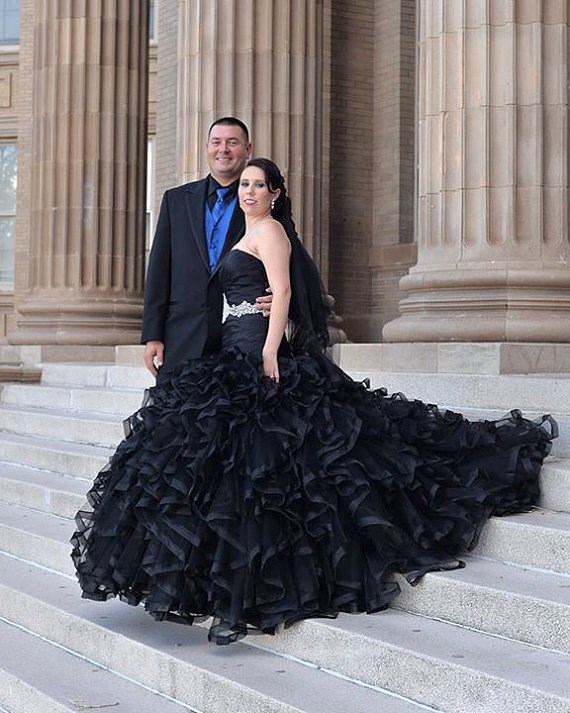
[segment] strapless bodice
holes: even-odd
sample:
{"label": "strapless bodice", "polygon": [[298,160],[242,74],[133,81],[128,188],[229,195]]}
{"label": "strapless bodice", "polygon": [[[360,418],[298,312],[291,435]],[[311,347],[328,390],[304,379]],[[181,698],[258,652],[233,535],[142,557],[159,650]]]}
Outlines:
{"label": "strapless bodice", "polygon": [[224,297],[224,311],[222,329],[222,348],[238,347],[245,352],[255,352],[260,354],[267,334],[268,321],[259,310],[254,307],[256,298],[265,295],[269,285],[265,269],[262,262],[252,254],[233,248],[224,258],[219,273],[219,277]]}

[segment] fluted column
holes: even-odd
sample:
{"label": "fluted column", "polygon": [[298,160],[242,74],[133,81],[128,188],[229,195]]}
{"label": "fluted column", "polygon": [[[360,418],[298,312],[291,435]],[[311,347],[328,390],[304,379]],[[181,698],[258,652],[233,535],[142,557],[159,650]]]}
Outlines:
{"label": "fluted column", "polygon": [[570,338],[570,284],[568,226],[568,109],[569,3],[546,0],[489,0],[485,2],[464,2],[460,0],[421,0],[420,5],[419,88],[419,184],[417,213],[418,263],[399,284],[406,294],[400,305],[401,317],[385,326],[384,337],[389,341],[528,341],[567,342]]}
{"label": "fluted column", "polygon": [[144,265],[148,22],[148,2],[116,0],[35,0],[32,19],[34,24],[33,51],[31,112],[30,197],[26,234],[19,233],[15,323],[9,337],[13,343],[59,344],[111,344],[137,342],[139,337]]}
{"label": "fluted column", "polygon": [[247,123],[250,129],[255,155],[271,157],[284,171],[292,200],[297,227],[306,245],[318,260],[320,255],[320,171],[322,21],[323,5],[320,0],[179,0],[179,32],[181,52],[178,76],[178,176],[181,181],[193,180],[207,172],[204,147],[208,128],[214,119],[226,115],[235,115]]}

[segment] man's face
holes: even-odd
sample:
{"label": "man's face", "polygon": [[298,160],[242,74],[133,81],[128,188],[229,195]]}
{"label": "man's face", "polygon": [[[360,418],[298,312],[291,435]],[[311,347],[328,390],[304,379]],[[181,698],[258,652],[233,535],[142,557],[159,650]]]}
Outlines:
{"label": "man's face", "polygon": [[239,177],[251,153],[251,144],[247,143],[242,129],[237,125],[215,125],[211,131],[206,145],[208,166],[213,177],[223,186],[228,185]]}

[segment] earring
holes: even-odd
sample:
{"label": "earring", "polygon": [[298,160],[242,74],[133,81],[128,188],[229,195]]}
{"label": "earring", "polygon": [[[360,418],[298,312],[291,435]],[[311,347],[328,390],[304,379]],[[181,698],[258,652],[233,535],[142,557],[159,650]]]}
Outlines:
{"label": "earring", "polygon": [[273,211],[275,207],[275,200],[274,198],[271,202],[271,210]]}

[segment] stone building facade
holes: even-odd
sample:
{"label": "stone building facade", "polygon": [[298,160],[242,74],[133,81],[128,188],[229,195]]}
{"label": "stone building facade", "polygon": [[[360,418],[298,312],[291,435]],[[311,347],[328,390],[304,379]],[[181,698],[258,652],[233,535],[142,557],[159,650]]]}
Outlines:
{"label": "stone building facade", "polygon": [[255,154],[271,156],[285,171],[299,231],[321,268],[352,341],[437,342],[443,341],[570,342],[570,271],[568,267],[568,75],[570,4],[565,0],[418,0],[0,0],[0,340],[13,345],[111,345],[138,342],[146,250],[163,190],[206,173],[204,145],[207,128],[216,116],[236,114],[250,126]]}

